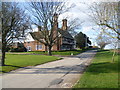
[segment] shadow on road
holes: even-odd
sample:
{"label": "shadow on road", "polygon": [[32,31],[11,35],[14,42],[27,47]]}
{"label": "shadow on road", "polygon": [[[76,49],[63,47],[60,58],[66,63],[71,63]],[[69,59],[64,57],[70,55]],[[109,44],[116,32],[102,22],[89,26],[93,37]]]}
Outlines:
{"label": "shadow on road", "polygon": [[19,70],[19,72],[15,72],[15,73],[14,72],[10,72],[10,74],[65,74],[69,73],[70,74],[78,74],[82,73],[84,69],[86,66],[83,64],[79,64],[81,65],[71,66],[67,66],[69,67],[62,66],[51,68],[30,68],[32,69],[28,68],[29,71],[24,71],[20,72]]}

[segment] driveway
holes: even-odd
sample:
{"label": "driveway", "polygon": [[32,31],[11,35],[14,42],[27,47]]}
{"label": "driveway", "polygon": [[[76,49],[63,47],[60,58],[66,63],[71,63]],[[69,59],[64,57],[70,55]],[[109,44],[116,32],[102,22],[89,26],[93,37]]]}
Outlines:
{"label": "driveway", "polygon": [[71,87],[78,81],[84,70],[90,63],[90,62],[96,53],[96,51],[94,50],[90,50],[78,55],[71,57],[64,57],[62,60],[51,62],[44,64],[28,68],[22,69],[21,71],[21,69],[2,75],[2,87],[5,88],[69,88]]}

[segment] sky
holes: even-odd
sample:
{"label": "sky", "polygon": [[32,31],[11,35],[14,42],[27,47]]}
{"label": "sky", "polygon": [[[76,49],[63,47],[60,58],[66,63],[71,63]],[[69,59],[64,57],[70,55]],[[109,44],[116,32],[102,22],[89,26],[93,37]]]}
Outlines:
{"label": "sky", "polygon": [[[88,36],[92,42],[92,45],[96,45],[95,40],[96,37],[98,33],[98,28],[96,27],[99,27],[95,25],[87,14],[88,13],[89,13],[88,5],[92,5],[93,2],[113,2],[120,1],[120,0],[88,0],[90,1],[86,0],[52,0],[53,1],[62,1],[67,2],[67,6],[70,6],[71,4],[75,4],[75,7],[71,9],[67,12],[59,16],[59,21],[63,19],[67,16],[69,15],[71,18],[77,18],[81,19],[79,20],[80,22],[84,21],[84,22],[81,27],[81,29],[76,29],[77,32],[82,32]],[[19,0],[15,0],[2,0],[5,1],[10,1],[8,2],[13,1],[17,1]],[[26,1],[25,2],[30,1],[28,0],[20,0],[18,1],[20,2]],[[111,47],[110,46],[109,44],[107,48],[106,46],[106,49]],[[40,0],[36,0],[36,1],[40,1]],[[46,1],[44,0],[42,0],[42,1]],[[94,28],[95,30],[92,29]],[[50,1],[52,1],[50,0],[48,0]],[[84,4],[85,3],[87,4]],[[68,21],[69,23],[69,20]]]}
{"label": "sky", "polygon": [[[99,2],[97,1],[106,2],[115,2],[120,1],[120,0],[91,0],[87,1],[83,0],[75,0],[72,2],[70,3],[74,3],[76,6],[70,10],[67,14],[68,14],[74,18],[76,18],[76,17],[80,19],[80,22],[83,21],[85,22],[83,23],[81,29],[76,30],[77,32],[81,32],[80,31],[84,33],[89,37],[92,42],[92,45],[97,45],[95,41],[96,38],[99,32],[100,31],[98,26],[93,22],[87,14],[89,13],[90,14],[88,6],[91,6],[93,2]],[[105,49],[109,49],[112,48],[111,45],[107,45],[105,48]],[[65,16],[64,15],[62,16],[61,17],[61,18]],[[65,15],[66,17],[66,14]]]}
{"label": "sky", "polygon": [[[84,21],[84,23],[82,23],[82,25],[80,29],[76,29],[77,32],[82,32],[87,35],[92,42],[92,45],[97,45],[95,41],[95,37],[96,38],[99,31],[98,26],[94,24],[90,18],[87,14],[89,13],[89,9],[88,6],[92,5],[93,2],[99,2],[103,1],[101,2],[105,1],[103,2],[108,1],[106,2],[120,1],[118,0],[88,0],[90,1],[84,0],[68,0],[70,1],[66,0],[67,5],[66,3],[66,5],[69,6],[72,4],[76,5],[74,6],[76,7],[72,8],[67,12],[59,16],[59,21],[63,21],[61,20],[63,19],[67,16],[69,16],[71,18],[79,18],[79,21],[82,22]],[[111,48],[111,45],[109,45],[105,47],[107,49]],[[52,0],[55,1],[57,0]],[[62,0],[58,0],[60,1]],[[69,20],[68,21],[69,23]]]}
{"label": "sky", "polygon": [[[92,45],[95,45],[95,40],[97,33],[98,35],[97,31],[96,31],[91,28],[96,28],[97,30],[97,26],[92,22],[90,18],[87,14],[89,11],[87,4],[91,5],[93,3],[91,2],[86,2],[86,4],[82,3],[84,2],[80,2],[76,1],[78,2],[71,2],[69,3],[74,3],[75,5],[75,7],[73,8],[68,12],[60,16],[60,19],[62,19],[67,15],[73,18],[79,18],[80,20],[78,21],[82,22],[83,21],[81,28],[82,29],[76,29],[77,32],[82,32],[88,36],[92,42]],[[69,23],[69,20],[68,21]]]}

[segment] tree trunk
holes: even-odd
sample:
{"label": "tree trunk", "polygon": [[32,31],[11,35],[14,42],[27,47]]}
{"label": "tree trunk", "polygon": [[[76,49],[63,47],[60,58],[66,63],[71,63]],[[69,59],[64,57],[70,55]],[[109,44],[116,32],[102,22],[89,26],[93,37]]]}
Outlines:
{"label": "tree trunk", "polygon": [[4,45],[2,45],[2,55],[1,62],[2,66],[5,66],[5,52],[6,48],[5,50],[6,46]]}
{"label": "tree trunk", "polygon": [[112,62],[114,62],[114,58],[115,54],[116,50],[115,52],[116,49],[115,48],[112,56]]}
{"label": "tree trunk", "polygon": [[52,55],[51,48],[53,47],[49,46],[48,47],[48,55],[52,56],[50,55]]}
{"label": "tree trunk", "polygon": [[45,52],[47,52],[47,45],[45,45]]}

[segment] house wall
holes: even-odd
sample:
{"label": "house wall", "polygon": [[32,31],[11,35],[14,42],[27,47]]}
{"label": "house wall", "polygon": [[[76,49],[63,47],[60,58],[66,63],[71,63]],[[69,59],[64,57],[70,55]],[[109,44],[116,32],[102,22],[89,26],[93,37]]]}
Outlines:
{"label": "house wall", "polygon": [[[24,42],[24,46],[28,49],[28,47],[32,47],[30,48],[32,49],[27,51],[45,51],[45,45],[37,41],[33,41],[29,42]],[[41,49],[37,49],[37,45],[41,45],[43,47]]]}
{"label": "house wall", "polygon": [[[24,45],[27,48],[28,51],[45,51],[45,45],[37,41],[31,41],[29,42],[28,41],[23,43]],[[57,51],[57,50],[69,50],[74,48],[71,48],[73,45],[71,46],[71,44],[70,44],[71,42],[70,43],[68,41],[65,41],[65,39],[62,38],[59,38],[58,43],[57,42],[53,45],[53,47],[52,47],[52,51]],[[37,45],[41,45],[42,47],[41,49],[38,49],[36,48],[37,47]],[[17,43],[13,44],[12,46],[15,48],[17,48]],[[30,50],[28,49],[28,47],[30,47]],[[67,39],[68,40],[68,39]],[[47,48],[47,47],[46,48]]]}
{"label": "house wall", "polygon": [[62,44],[62,38],[59,38],[58,42],[55,43],[52,48],[53,51],[61,50],[61,48],[60,48]]}
{"label": "house wall", "polygon": [[[24,42],[24,46],[28,49],[28,47],[32,47],[30,48],[32,49],[27,51],[45,51],[45,45],[37,41],[32,41],[28,42]],[[62,39],[61,37],[58,41],[58,45],[56,42],[53,46],[52,49],[54,51],[61,50]],[[36,50],[36,45],[42,45],[42,49]]]}

